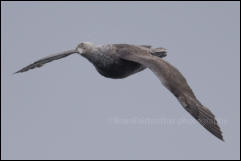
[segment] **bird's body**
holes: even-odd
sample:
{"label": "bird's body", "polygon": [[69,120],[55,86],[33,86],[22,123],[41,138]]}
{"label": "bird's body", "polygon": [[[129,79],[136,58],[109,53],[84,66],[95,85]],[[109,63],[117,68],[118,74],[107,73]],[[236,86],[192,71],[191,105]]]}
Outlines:
{"label": "bird's body", "polygon": [[[128,76],[140,71],[144,70],[146,67],[138,63],[131,61],[126,60],[121,58],[118,54],[118,49],[121,46],[126,48],[131,47],[127,44],[114,44],[112,45],[106,45],[98,47],[97,47],[92,51],[89,53],[83,54],[82,56],[88,59],[95,67],[98,72],[102,75],[108,78],[118,79],[127,77]],[[141,47],[140,46],[140,50],[145,50],[147,49],[141,49]]]}
{"label": "bird's body", "polygon": [[17,73],[24,72],[37,67],[40,67],[46,63],[55,60],[68,56],[75,53],[78,53],[89,60],[95,67],[100,74],[106,77],[111,78],[124,78],[148,68],[155,73],[165,87],[172,92],[187,112],[188,112],[204,127],[210,132],[217,137],[223,141],[222,133],[212,112],[202,105],[198,100],[189,86],[186,80],[182,74],[173,66],[161,58],[166,56],[166,49],[162,48],[151,48],[151,46],[143,45],[114,44],[96,46],[91,43],[80,43],[76,49],[71,50],[57,54],[49,56],[39,60],[16,72]]}
{"label": "bird's body", "polygon": [[102,75],[108,78],[119,79],[124,78],[141,71],[147,68],[143,65],[136,62],[131,61],[123,59],[121,57],[119,53],[119,50],[126,50],[131,51],[135,50],[135,52],[139,53],[148,51],[149,52],[154,55],[161,57],[165,57],[166,56],[166,52],[164,48],[156,48],[154,49],[149,46],[142,45],[140,46],[125,44],[108,44],[110,45],[97,46],[93,47],[90,52],[88,52],[84,54],[82,54],[82,56],[88,59],[95,67],[98,72]]}

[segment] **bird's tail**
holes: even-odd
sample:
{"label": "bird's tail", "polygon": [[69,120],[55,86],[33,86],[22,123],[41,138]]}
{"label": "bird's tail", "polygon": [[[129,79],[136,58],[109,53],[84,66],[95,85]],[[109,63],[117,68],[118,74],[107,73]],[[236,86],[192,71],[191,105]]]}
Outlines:
{"label": "bird's tail", "polygon": [[167,57],[167,49],[163,48],[151,48],[151,53],[152,55],[157,56],[161,58],[165,57],[166,55]]}

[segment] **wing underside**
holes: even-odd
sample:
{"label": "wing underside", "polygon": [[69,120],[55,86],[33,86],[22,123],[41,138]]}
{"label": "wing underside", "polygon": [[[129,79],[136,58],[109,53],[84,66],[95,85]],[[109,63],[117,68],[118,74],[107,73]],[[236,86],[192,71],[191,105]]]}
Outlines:
{"label": "wing underside", "polygon": [[129,52],[125,50],[121,51],[120,52],[120,56],[121,54],[122,58],[127,60],[136,62],[141,64],[149,68],[161,81],[164,86],[173,93],[184,108],[189,113],[205,128],[214,135],[220,139],[223,140],[223,138],[222,133],[213,113],[207,108],[205,107],[198,101],[183,75],[173,66],[167,62],[160,58],[145,52]]}

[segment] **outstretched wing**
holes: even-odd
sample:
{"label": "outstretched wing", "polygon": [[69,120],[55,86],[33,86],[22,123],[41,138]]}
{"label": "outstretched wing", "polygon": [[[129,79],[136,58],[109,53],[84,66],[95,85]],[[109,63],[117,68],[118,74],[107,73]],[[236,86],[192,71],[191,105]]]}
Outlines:
{"label": "outstretched wing", "polygon": [[173,66],[167,62],[160,58],[152,55],[150,53],[143,51],[139,51],[136,47],[136,50],[132,50],[133,52],[123,49],[119,49],[119,53],[121,57],[122,58],[127,60],[136,62],[142,64],[147,67],[154,72],[157,77],[159,78],[166,88],[170,90],[176,97],[184,108],[187,111],[204,127],[210,132],[217,137],[222,140],[223,140],[222,132],[221,131],[214,116],[210,110],[205,107],[198,101],[183,75]]}
{"label": "outstretched wing", "polygon": [[50,55],[39,60],[29,65],[14,73],[14,74],[22,72],[25,72],[31,69],[33,69],[37,67],[40,67],[47,63],[51,62],[51,61],[63,58],[72,54],[76,53],[76,50],[70,50],[66,51],[59,53],[51,55]]}

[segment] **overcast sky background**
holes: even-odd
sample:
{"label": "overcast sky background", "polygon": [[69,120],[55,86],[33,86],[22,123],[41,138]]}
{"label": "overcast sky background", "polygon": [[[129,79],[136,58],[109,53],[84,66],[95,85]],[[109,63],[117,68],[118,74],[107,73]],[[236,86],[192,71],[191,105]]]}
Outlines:
{"label": "overcast sky background", "polygon": [[[240,2],[89,2],[1,2],[1,43],[1,74],[2,140],[2,159],[240,159],[240,42]],[[98,74],[92,64],[78,54],[47,64],[43,67],[21,74],[13,75],[14,72],[38,59],[57,52],[74,48],[82,41],[89,41],[96,44],[117,43],[144,44],[167,48],[169,52],[165,59],[176,67],[184,74],[199,100],[211,110],[221,122],[220,126],[223,132],[225,142],[221,142],[206,130],[186,112],[171,93],[166,89],[149,69],[137,74],[121,80],[107,79]]]}

